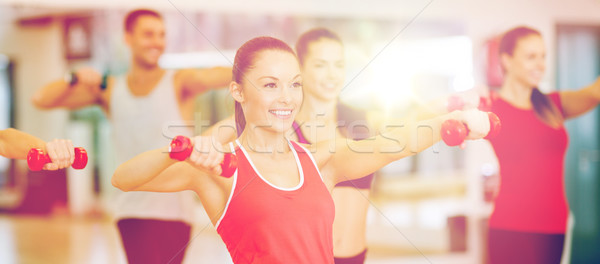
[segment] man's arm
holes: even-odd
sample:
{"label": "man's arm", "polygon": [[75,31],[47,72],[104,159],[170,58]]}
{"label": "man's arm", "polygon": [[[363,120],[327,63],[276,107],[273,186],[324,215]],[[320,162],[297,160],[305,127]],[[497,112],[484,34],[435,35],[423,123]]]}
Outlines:
{"label": "man's arm", "polygon": [[69,83],[65,80],[57,80],[50,83],[36,91],[32,99],[33,104],[40,109],[51,109],[60,107],[64,107],[70,109],[76,109],[87,106],[97,104],[101,104],[101,90],[100,86],[102,82],[102,76],[97,72],[90,68],[82,68],[75,73],[75,77],[78,81],[74,83]]}
{"label": "man's arm", "polygon": [[186,69],[180,70],[176,73],[176,77],[181,86],[182,90],[185,94],[195,95],[206,92],[211,89],[220,88],[226,88],[232,80],[232,67],[212,67],[214,68],[198,69]]}

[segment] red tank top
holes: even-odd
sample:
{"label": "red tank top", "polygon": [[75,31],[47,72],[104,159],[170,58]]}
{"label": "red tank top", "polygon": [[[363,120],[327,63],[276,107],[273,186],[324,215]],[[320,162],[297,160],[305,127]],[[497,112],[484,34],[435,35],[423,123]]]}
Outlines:
{"label": "red tank top", "polygon": [[253,263],[263,264],[268,263],[333,263],[333,252],[332,229],[334,217],[334,205],[330,194],[322,179],[312,155],[301,146],[294,142],[289,143],[296,159],[299,170],[300,182],[295,188],[282,188],[274,186],[265,180],[256,169],[245,150],[238,142],[239,149],[235,151],[238,161],[238,168],[234,176],[233,190],[230,196],[223,215],[216,225],[217,231],[226,245],[234,263],[238,264]]}
{"label": "red tank top", "polygon": [[[497,114],[502,123],[502,131],[498,136],[490,140],[499,162],[500,168],[500,190],[494,204],[494,210],[491,216],[489,226],[494,228],[527,232],[544,233],[565,233],[568,210],[564,188],[564,161],[568,140],[566,130],[562,127],[555,129],[542,122],[535,114],[533,110],[527,110],[516,108],[496,95],[493,100],[492,111]],[[548,95],[554,104],[562,111],[559,94],[553,93]]]}

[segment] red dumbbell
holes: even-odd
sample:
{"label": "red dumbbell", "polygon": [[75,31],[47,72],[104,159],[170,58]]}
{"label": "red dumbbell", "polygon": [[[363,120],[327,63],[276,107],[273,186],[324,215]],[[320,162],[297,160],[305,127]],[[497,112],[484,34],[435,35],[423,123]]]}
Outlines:
{"label": "red dumbbell", "polygon": [[[34,171],[38,171],[42,170],[43,166],[48,163],[52,162],[49,156],[44,151],[40,149],[32,148],[28,153],[27,158],[27,162],[30,170]],[[82,169],[86,167],[88,160],[87,153],[85,149],[80,147],[75,147],[74,152],[75,156],[73,164],[71,166],[75,169]]]}
{"label": "red dumbbell", "polygon": [[[463,123],[457,120],[446,120],[442,125],[441,131],[441,135],[444,142],[449,146],[456,146],[462,144],[462,143],[468,134],[469,131],[467,126]],[[497,115],[489,111],[488,114],[490,125],[490,130],[484,139],[490,139],[496,136],[500,132],[501,128],[501,123]]]}
{"label": "red dumbbell", "polygon": [[[186,160],[191,154],[193,147],[189,138],[184,136],[176,136],[172,141],[169,148],[169,154],[171,159],[182,161]],[[234,174],[237,168],[237,158],[234,154],[230,153],[225,153],[223,162],[220,164],[222,171],[221,176],[229,178]]]}
{"label": "red dumbbell", "polygon": [[[454,95],[448,98],[447,107],[447,112],[451,112],[455,110],[462,110],[464,107],[464,102],[462,98],[458,96]],[[489,99],[484,97],[480,97],[480,99],[478,107],[479,110],[488,112],[491,111],[491,103]]]}

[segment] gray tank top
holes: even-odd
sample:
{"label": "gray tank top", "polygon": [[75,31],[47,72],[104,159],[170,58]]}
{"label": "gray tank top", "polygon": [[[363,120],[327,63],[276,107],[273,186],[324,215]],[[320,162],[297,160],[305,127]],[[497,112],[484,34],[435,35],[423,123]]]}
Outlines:
{"label": "gray tank top", "polygon": [[[180,113],[173,85],[174,71],[167,71],[151,93],[145,96],[134,96],[128,88],[126,75],[117,77],[111,95],[109,113],[115,147],[115,159],[118,165],[143,152],[168,145],[172,137],[178,135],[193,136],[193,128],[185,127],[185,123]],[[146,218],[192,222],[194,209],[194,193],[190,191],[171,193],[139,192],[119,192],[115,212],[116,219],[129,218]]]}

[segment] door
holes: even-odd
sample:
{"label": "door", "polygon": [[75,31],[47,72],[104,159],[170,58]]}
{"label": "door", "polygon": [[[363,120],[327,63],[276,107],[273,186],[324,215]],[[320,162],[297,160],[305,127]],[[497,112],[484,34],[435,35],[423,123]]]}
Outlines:
{"label": "door", "polygon": [[[565,180],[567,196],[570,208],[575,218],[575,222],[572,234],[571,254],[570,259],[572,263],[600,263],[600,210],[600,146],[599,111],[598,108],[580,117],[566,122],[570,142],[565,165]],[[557,86],[559,90],[578,89],[593,82],[600,73],[600,27],[565,25],[559,25],[557,29],[557,58]]]}

